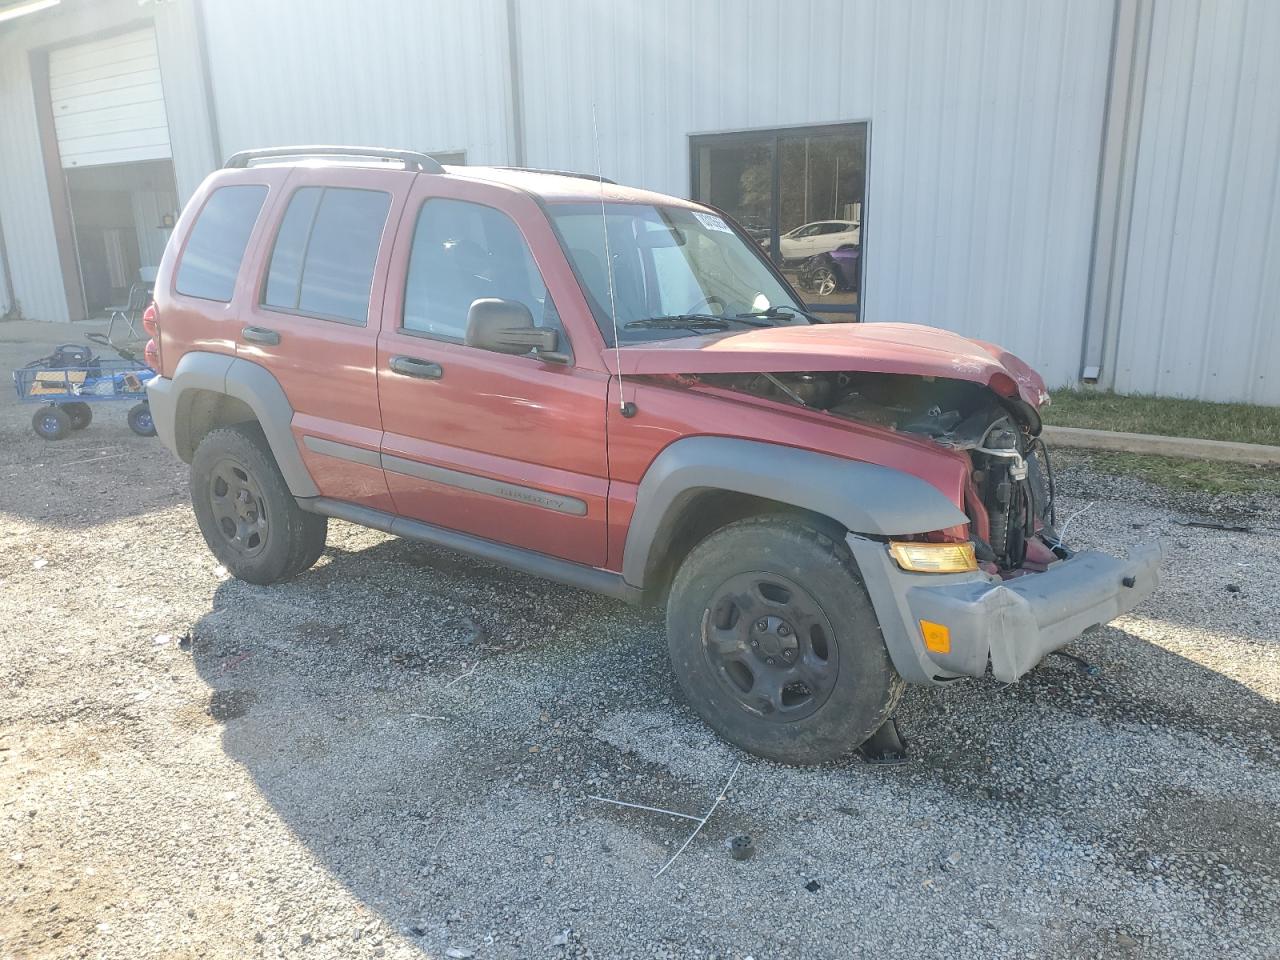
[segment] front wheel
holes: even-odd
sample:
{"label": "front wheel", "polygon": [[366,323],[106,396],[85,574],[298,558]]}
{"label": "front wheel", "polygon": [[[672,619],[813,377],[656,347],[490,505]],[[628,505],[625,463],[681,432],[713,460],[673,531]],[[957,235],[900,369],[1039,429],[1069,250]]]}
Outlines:
{"label": "front wheel", "polygon": [[194,511],[204,539],[218,560],[237,578],[260,586],[291,579],[312,565],[323,550],[327,531],[327,518],[302,511],[290,492],[260,427],[255,422],[214,429],[201,440],[191,463],[191,487]]}
{"label": "front wheel", "polygon": [[890,661],[871,602],[847,546],[802,519],[771,516],[737,521],[710,535],[692,550],[680,568],[671,589],[667,615],[669,649],[675,674],[691,706],[725,739],[754,754],[784,763],[811,764],[840,759],[855,750],[890,717],[904,686]]}
{"label": "front wheel", "polygon": [[71,415],[56,405],[41,406],[33,415],[32,422],[33,429],[37,435],[46,440],[59,440],[67,436],[73,428]]}

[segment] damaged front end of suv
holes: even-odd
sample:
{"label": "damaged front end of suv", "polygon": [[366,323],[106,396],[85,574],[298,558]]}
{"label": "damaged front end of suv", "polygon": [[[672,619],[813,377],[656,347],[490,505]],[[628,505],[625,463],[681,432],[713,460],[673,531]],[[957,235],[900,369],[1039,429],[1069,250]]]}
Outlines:
{"label": "damaged front end of suv", "polygon": [[[908,682],[943,683],[966,676],[1015,681],[1051,652],[1135,607],[1158,586],[1161,549],[1156,543],[1133,546],[1125,559],[1095,550],[1076,551],[1063,542],[1058,530],[1051,456],[1042,438],[1041,408],[1050,401],[1041,377],[1024,362],[995,346],[935,328],[889,323],[865,325],[797,325],[674,340],[622,350],[624,373],[643,383],[753,407],[763,416],[742,418],[741,437],[765,428],[771,441],[889,468],[886,476],[913,480],[924,479],[949,500],[956,523],[944,528],[864,529],[846,522],[846,541],[875,610],[879,627],[897,672]],[[895,498],[891,480],[878,493]]]}
{"label": "damaged front end of suv", "polygon": [[899,374],[834,371],[830,372],[706,374],[694,379],[706,385],[824,412],[832,416],[930,440],[946,448],[965,452],[972,462],[963,506],[970,520],[969,537],[981,569],[1006,579],[1029,572],[1042,572],[1055,560],[1071,556],[1057,534],[1053,476],[1049,452],[1040,437],[1041,421],[1037,408],[1022,399],[1001,396],[987,386],[962,380]]}

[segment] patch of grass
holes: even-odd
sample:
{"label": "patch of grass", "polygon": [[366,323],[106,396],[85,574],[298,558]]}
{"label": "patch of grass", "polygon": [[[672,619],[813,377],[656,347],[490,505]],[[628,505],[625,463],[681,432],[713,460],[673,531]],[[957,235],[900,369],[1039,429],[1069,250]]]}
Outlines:
{"label": "patch of grass", "polygon": [[1093,390],[1060,390],[1053,392],[1051,404],[1042,411],[1045,422],[1052,425],[1149,434],[1280,445],[1280,408],[1139,395],[1128,396]]}
{"label": "patch of grass", "polygon": [[[1087,460],[1093,468],[1113,475],[1130,476],[1174,491],[1213,494],[1260,494],[1280,496],[1280,467],[1258,467],[1242,464],[1102,451],[1088,451]],[[1076,455],[1084,451],[1071,451]]]}

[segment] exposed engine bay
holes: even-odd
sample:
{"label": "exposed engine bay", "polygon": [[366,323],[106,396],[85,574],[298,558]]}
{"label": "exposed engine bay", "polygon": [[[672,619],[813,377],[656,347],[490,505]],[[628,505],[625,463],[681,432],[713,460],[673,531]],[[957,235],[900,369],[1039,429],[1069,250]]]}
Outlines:
{"label": "exposed engine bay", "polygon": [[1070,555],[1055,532],[1054,490],[1048,453],[1039,437],[1041,425],[1037,410],[1021,400],[1002,397],[981,384],[967,381],[883,373],[796,373],[702,374],[695,379],[701,383],[819,410],[843,418],[927,438],[940,445],[968,452],[972,462],[971,493],[966,506],[977,559],[992,572],[1007,576],[1044,569],[1051,561]]}

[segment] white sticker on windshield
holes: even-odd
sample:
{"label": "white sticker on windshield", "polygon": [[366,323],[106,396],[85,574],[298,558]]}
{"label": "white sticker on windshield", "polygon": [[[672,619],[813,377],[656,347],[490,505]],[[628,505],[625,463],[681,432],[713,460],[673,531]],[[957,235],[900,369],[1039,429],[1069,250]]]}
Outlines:
{"label": "white sticker on windshield", "polygon": [[721,218],[712,214],[693,211],[693,214],[703,226],[709,229],[729,233],[733,232],[726,222]]}

